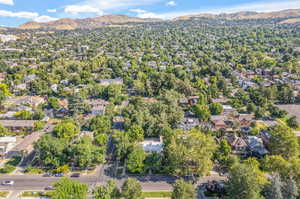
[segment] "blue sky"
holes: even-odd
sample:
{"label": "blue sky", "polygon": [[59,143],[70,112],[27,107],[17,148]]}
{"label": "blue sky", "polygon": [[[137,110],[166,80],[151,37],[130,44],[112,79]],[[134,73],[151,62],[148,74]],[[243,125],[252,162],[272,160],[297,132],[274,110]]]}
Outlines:
{"label": "blue sky", "polygon": [[201,13],[227,13],[241,11],[274,11],[286,9],[293,9],[300,8],[300,0],[0,0],[0,25],[13,27],[24,23],[28,21],[32,21],[45,22],[62,18],[81,18],[99,16],[109,14],[126,14],[132,16],[147,18],[149,17],[156,18],[169,19],[180,16]]}

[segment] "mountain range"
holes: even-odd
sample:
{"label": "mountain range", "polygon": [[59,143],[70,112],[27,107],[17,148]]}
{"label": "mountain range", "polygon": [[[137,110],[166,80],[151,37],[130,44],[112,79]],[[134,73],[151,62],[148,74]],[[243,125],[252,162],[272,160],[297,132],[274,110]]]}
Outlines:
{"label": "mountain range", "polygon": [[[131,17],[126,15],[105,15],[97,17],[93,18],[77,19],[66,18],[53,21],[45,23],[33,22],[35,21],[28,22],[16,28],[19,29],[50,29],[63,30],[86,29],[92,29],[101,27],[106,26],[123,25],[129,23],[143,23],[164,21],[161,19]],[[173,19],[170,21],[175,21],[188,20],[194,18],[202,18],[223,19],[232,20],[255,19],[272,19],[277,18],[281,19],[279,23],[300,23],[300,9],[290,9],[286,10],[271,12],[248,12],[246,11],[227,14],[213,14],[205,13],[192,15],[182,16]]]}

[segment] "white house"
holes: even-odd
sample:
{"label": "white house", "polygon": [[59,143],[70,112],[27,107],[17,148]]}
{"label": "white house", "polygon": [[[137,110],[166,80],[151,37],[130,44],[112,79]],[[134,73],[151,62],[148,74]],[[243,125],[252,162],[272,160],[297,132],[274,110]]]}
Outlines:
{"label": "white house", "polygon": [[156,152],[157,153],[161,153],[163,150],[163,137],[159,137],[161,138],[154,138],[146,139],[142,142],[140,144],[143,148],[145,152],[150,153]]}

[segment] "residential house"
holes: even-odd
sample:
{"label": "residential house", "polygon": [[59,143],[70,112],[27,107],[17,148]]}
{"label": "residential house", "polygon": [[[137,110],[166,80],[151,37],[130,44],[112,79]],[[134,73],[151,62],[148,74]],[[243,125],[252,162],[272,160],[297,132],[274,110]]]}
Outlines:
{"label": "residential house", "polygon": [[183,129],[181,130],[187,131],[192,129],[200,125],[199,119],[198,118],[190,117],[184,117],[183,121],[178,125],[178,128]]}
{"label": "residential house", "polygon": [[41,104],[45,103],[45,99],[41,97],[37,96],[23,96],[19,97],[14,97],[9,99],[5,101],[5,105],[9,106],[13,105],[14,106],[28,106],[34,108],[38,107]]}
{"label": "residential house", "polygon": [[34,125],[37,120],[0,120],[0,125],[1,125],[6,128],[12,130],[10,131],[15,131],[26,130],[30,131],[34,130]]}
{"label": "residential house", "polygon": [[189,104],[191,105],[195,105],[198,104],[199,100],[199,96],[189,96],[187,99]]}
{"label": "residential house", "polygon": [[246,141],[248,145],[248,149],[251,154],[256,157],[262,157],[267,154],[268,154],[268,150],[265,147],[263,143],[263,140],[261,138],[254,136],[247,136],[247,137]]}
{"label": "residential house", "polygon": [[0,137],[0,155],[2,158],[5,157],[6,154],[15,146],[17,141],[16,137]]}
{"label": "residential house", "polygon": [[124,128],[125,121],[124,117],[120,116],[117,116],[113,118],[113,127],[114,129],[123,130]]}
{"label": "residential house", "polygon": [[159,137],[161,138],[150,138],[146,139],[142,142],[140,142],[140,144],[146,153],[161,153],[163,150],[163,137]]}
{"label": "residential house", "polygon": [[254,118],[255,117],[251,114],[239,114],[237,118],[239,122],[241,127],[250,127],[251,124]]}
{"label": "residential house", "polygon": [[105,113],[106,107],[109,103],[110,102],[100,99],[89,99],[85,101],[89,106],[90,104],[91,110],[91,114],[95,116],[96,115],[103,115]]}
{"label": "residential house", "polygon": [[117,84],[122,85],[123,83],[123,79],[119,78],[115,78],[117,79],[101,79],[99,80],[100,84],[100,85],[105,86],[107,86],[113,84]]}
{"label": "residential house", "polygon": [[236,134],[231,134],[226,137],[229,144],[232,148],[233,149],[233,153],[238,154],[246,154],[247,150],[247,144],[244,139],[243,140],[240,136],[239,138]]}

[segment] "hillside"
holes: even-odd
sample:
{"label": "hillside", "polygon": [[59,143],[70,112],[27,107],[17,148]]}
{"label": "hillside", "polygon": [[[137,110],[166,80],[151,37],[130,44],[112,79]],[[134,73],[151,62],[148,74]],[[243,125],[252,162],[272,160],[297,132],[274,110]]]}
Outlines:
{"label": "hillside", "polygon": [[158,19],[144,19],[135,17],[131,17],[124,15],[104,15],[106,16],[94,17],[96,18],[76,19],[68,19],[70,18],[61,19],[54,21],[46,23],[40,23],[31,21],[24,24],[16,28],[23,29],[49,29],[64,30],[85,29],[92,29],[97,28],[108,25],[117,24],[123,24],[133,22],[143,23],[146,22],[152,22],[161,21]]}
{"label": "hillside", "polygon": [[[241,12],[226,14],[215,14],[217,15],[211,14],[200,14],[184,16],[179,17],[172,20],[173,21],[187,20],[193,18],[212,18],[227,19],[231,20],[248,19],[262,19],[281,18],[289,18],[300,17],[300,9],[291,9],[287,10],[272,12]],[[299,21],[297,20],[289,20],[288,22],[290,23],[294,21]]]}

